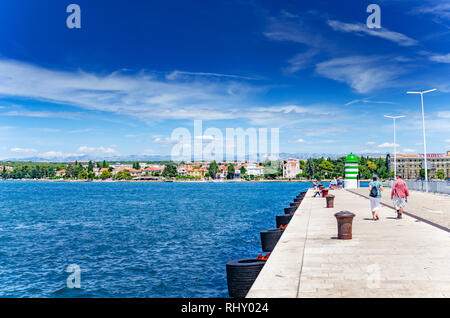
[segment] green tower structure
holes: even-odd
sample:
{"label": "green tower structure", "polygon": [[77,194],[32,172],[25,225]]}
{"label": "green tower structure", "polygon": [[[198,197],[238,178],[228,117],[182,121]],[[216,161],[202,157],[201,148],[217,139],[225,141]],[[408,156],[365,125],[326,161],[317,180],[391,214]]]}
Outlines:
{"label": "green tower structure", "polygon": [[357,157],[357,156],[352,153],[346,157],[345,164],[345,178],[344,182],[345,188],[352,189],[358,188],[359,161]]}

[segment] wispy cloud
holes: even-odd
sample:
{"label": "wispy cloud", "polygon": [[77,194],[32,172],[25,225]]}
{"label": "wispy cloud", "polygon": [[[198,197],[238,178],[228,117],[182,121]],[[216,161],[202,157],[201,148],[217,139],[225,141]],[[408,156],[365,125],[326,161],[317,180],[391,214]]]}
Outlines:
{"label": "wispy cloud", "polygon": [[396,104],[396,103],[388,101],[381,101],[371,100],[367,98],[363,98],[365,99],[359,99],[353,100],[345,104],[345,106],[349,106],[353,104],[357,104],[361,103],[368,104]]}
{"label": "wispy cloud", "polygon": [[218,73],[198,72],[194,72],[180,71],[176,70],[165,76],[167,77],[165,78],[169,80],[174,80],[178,79],[192,76],[213,77],[218,77],[235,79],[256,80],[260,80],[261,78],[246,76],[239,75],[225,74]]}
{"label": "wispy cloud", "polygon": [[73,119],[78,118],[82,115],[80,113],[70,112],[62,112],[40,111],[18,110],[10,110],[12,111],[8,111],[0,113],[0,116],[17,117],[23,117],[46,118],[60,118]]}
{"label": "wispy cloud", "polygon": [[364,35],[368,35],[382,38],[396,43],[401,46],[411,46],[418,45],[418,41],[411,38],[401,33],[391,31],[385,28],[377,29],[369,29],[365,24],[359,23],[346,23],[334,20],[328,20],[327,24],[335,30],[338,31],[350,33],[353,33],[360,36]]}
{"label": "wispy cloud", "polygon": [[[0,59],[0,82],[5,84],[0,86],[0,94],[5,96],[25,98],[73,106],[87,110],[92,110],[130,116],[146,122],[171,119],[182,119],[191,120],[195,119],[210,120],[243,119],[254,125],[276,124],[281,122],[286,125],[307,119],[311,120],[330,113],[326,107],[315,107],[293,105],[289,106],[258,106],[251,104],[252,97],[261,92],[261,87],[255,87],[243,82],[193,79],[192,81],[168,81],[141,73],[130,75],[117,73],[101,76],[80,71],[74,72],[55,71],[20,62]],[[52,111],[15,109],[3,112],[3,116],[21,116],[61,118],[78,118],[84,113],[58,112]]]}
{"label": "wispy cloud", "polygon": [[[235,114],[231,116],[227,110],[236,105],[245,106],[244,97],[259,89],[243,83],[236,85],[231,81],[224,82],[195,80],[187,82],[169,82],[141,73],[130,75],[115,73],[103,76],[80,71],[74,72],[67,72],[50,70],[29,64],[8,60],[0,60],[0,81],[5,84],[0,85],[0,94],[11,97],[20,97],[75,106],[90,110],[104,111],[136,117],[145,120],[170,119],[226,119],[233,118]],[[78,114],[64,112],[35,111],[23,110],[13,110],[0,114],[6,116],[55,117],[68,117],[72,118]]]}
{"label": "wispy cloud", "polygon": [[280,17],[273,17],[269,19],[269,23],[267,31],[263,33],[268,39],[275,41],[285,41],[305,44],[314,48],[322,48],[328,46],[328,42],[315,30],[305,20],[307,19],[300,20],[298,16],[292,15],[287,16],[283,13]]}
{"label": "wispy cloud", "polygon": [[409,12],[412,14],[427,14],[431,15],[440,20],[450,20],[450,2],[449,4],[446,0],[444,1],[440,1],[437,3],[431,4],[429,3],[425,5],[418,7],[414,8]]}
{"label": "wispy cloud", "polygon": [[442,63],[450,63],[450,53],[448,54],[442,55],[434,54],[436,55],[432,55],[428,58],[432,61]]}
{"label": "wispy cloud", "polygon": [[316,72],[320,75],[337,81],[346,83],[360,93],[367,93],[373,90],[387,87],[393,85],[393,81],[406,71],[393,62],[388,62],[389,58],[381,56],[347,56],[349,57],[336,58],[316,64]]}
{"label": "wispy cloud", "polygon": [[315,65],[314,64],[313,62],[315,58],[318,53],[318,51],[312,49],[307,51],[306,52],[297,54],[288,61],[289,65],[289,66],[284,69],[288,73],[294,73],[301,70]]}

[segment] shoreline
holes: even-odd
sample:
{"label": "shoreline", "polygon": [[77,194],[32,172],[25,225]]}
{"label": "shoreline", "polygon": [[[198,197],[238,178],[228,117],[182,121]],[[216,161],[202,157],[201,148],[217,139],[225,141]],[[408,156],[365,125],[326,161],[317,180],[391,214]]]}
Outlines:
{"label": "shoreline", "polygon": [[[281,182],[292,183],[290,182],[299,183],[310,183],[314,180],[260,180],[256,181],[254,180],[250,181],[242,180],[223,180],[219,181],[205,180],[80,180],[48,179],[0,179],[0,182],[10,182],[14,181],[31,182],[61,182],[74,183],[72,182],[81,183],[112,183],[129,182],[152,183],[248,183],[271,182]],[[360,180],[360,182],[370,182],[370,180]],[[320,182],[330,182],[330,180],[323,180]]]}

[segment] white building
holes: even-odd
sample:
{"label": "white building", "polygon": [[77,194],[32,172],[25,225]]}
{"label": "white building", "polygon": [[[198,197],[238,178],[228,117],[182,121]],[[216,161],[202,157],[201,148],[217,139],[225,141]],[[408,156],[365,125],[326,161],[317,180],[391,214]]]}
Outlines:
{"label": "white building", "polygon": [[246,168],[247,172],[246,170],[247,175],[262,176],[263,174],[263,167],[258,165],[254,163],[249,163]]}
{"label": "white building", "polygon": [[286,163],[284,163],[283,168],[283,178],[296,178],[297,175],[302,173],[302,171],[300,168],[299,160],[297,159],[288,159]]}

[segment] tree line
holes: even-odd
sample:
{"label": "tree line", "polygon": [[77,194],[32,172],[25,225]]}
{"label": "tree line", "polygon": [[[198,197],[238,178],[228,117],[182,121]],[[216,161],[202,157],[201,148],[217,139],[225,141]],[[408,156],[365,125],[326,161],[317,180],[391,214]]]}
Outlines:
{"label": "tree line", "polygon": [[[61,177],[67,179],[106,179],[113,178],[119,180],[128,180],[133,178],[128,170],[122,170],[113,175],[113,170],[106,161],[94,163],[90,160],[86,167],[77,162],[73,164],[55,163],[11,162],[1,163],[3,169],[1,172],[1,178],[6,179],[53,179]],[[302,178],[311,179],[330,179],[334,177],[344,177],[345,167],[345,157],[341,157],[336,159],[326,158],[309,159],[299,161],[302,172],[295,177],[298,179]],[[359,167],[359,179],[370,179],[373,174],[377,174],[380,178],[385,178],[392,177],[394,173],[389,170],[389,154],[384,158],[359,157],[360,162]],[[264,167],[264,174],[261,178],[270,179],[274,179],[282,177],[283,173],[283,165],[287,161],[268,161],[257,163]],[[165,161],[165,168],[161,175],[166,178],[182,178],[177,171],[177,164],[173,162],[169,162]],[[208,170],[204,177],[211,178],[217,175],[220,164],[213,160],[209,165]],[[228,163],[225,175],[226,179],[233,179],[236,171],[236,167],[237,163]],[[241,177],[245,179],[254,179],[254,175],[248,175],[245,167],[241,165],[240,170]],[[98,168],[105,168],[98,177],[94,172],[95,165]],[[140,169],[139,162],[132,162],[133,169]],[[62,176],[57,176],[56,171],[66,170]],[[6,170],[5,166],[9,166],[14,167],[12,171]]]}

